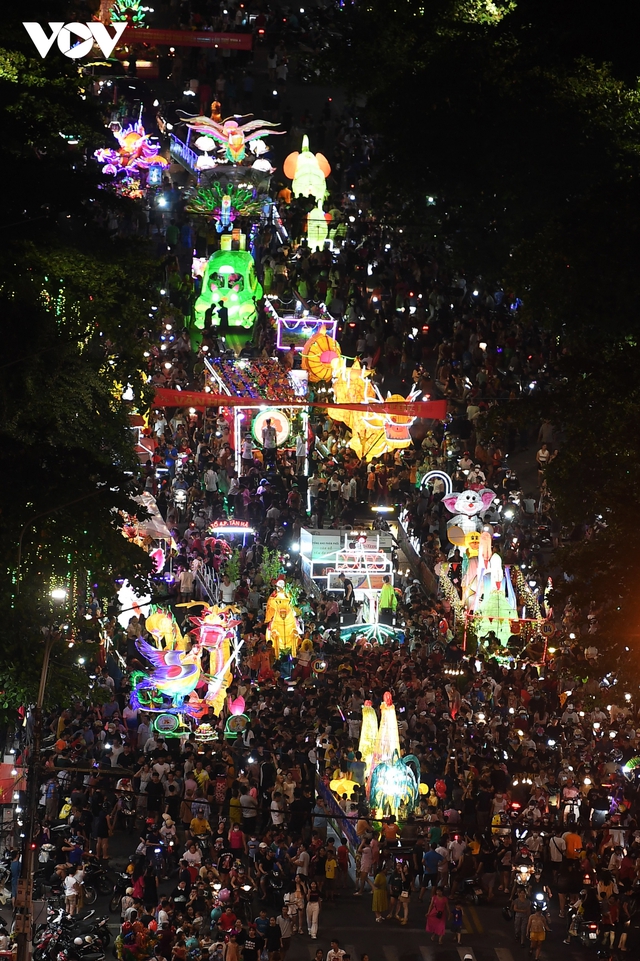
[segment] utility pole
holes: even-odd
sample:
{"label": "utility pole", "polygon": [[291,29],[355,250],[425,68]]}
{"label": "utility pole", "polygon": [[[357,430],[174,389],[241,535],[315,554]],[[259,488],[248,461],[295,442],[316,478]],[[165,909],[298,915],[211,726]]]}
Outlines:
{"label": "utility pole", "polygon": [[53,645],[60,635],[57,629],[44,628],[45,642],[43,660],[38,695],[34,711],[34,730],[32,747],[28,761],[26,812],[21,871],[16,899],[15,918],[15,932],[17,936],[17,961],[30,961],[32,948],[31,942],[33,926],[33,876],[36,845],[34,841],[38,798],[42,735],[42,711],[47,681],[50,656]]}

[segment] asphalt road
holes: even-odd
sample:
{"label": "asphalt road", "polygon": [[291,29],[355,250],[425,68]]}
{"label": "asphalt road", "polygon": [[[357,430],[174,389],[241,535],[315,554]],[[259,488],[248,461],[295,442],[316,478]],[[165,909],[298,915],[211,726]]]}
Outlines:
{"label": "asphalt road", "polygon": [[[327,954],[332,938],[338,938],[341,948],[351,955],[351,961],[361,961],[363,954],[368,954],[370,961],[462,961],[469,953],[474,961],[516,961],[528,959],[528,951],[515,942],[512,925],[503,919],[501,910],[504,901],[497,901],[492,905],[464,906],[464,926],[461,944],[457,944],[452,933],[447,931],[442,945],[433,943],[425,931],[425,915],[428,901],[418,902],[417,893],[412,895],[408,924],[403,927],[395,919],[376,924],[369,895],[359,898],[346,894],[333,905],[323,905],[320,917],[318,940],[313,942],[307,935],[293,938],[287,961],[312,961],[318,948]],[[551,907],[552,928],[541,954],[541,959],[565,959],[569,961],[584,961],[590,956],[595,959],[595,952],[563,944],[566,930],[565,922],[557,918],[557,909]]]}
{"label": "asphalt road", "polygon": [[[464,961],[465,955],[471,954],[472,961],[529,961],[528,951],[515,942],[512,925],[503,918],[501,910],[506,901],[498,895],[493,904],[465,905],[463,910],[464,924],[461,945],[456,943],[448,929],[443,944],[432,943],[425,931],[425,916],[428,905],[427,898],[419,903],[416,891],[412,894],[408,925],[402,926],[396,919],[377,923],[371,908],[371,894],[355,897],[350,886],[349,892],[337,894],[335,903],[322,905],[317,940],[313,940],[306,934],[293,937],[286,961],[312,961],[319,947],[326,957],[332,939],[337,938],[342,949],[349,953],[352,961],[360,961],[365,953],[371,961]],[[565,946],[566,922],[558,918],[557,903],[551,900],[551,928],[541,954],[542,961],[596,961],[596,952],[577,945]],[[133,851],[138,834],[127,835],[119,831],[111,840],[112,855],[110,866],[113,870],[123,870],[126,865],[127,855]],[[93,907],[97,915],[108,914],[108,897],[99,896]],[[110,928],[114,939],[119,929],[119,915],[112,914]],[[161,884],[160,895],[169,894],[175,884],[175,880]],[[254,912],[257,917],[261,905],[256,899]],[[277,913],[269,908],[268,914]]]}

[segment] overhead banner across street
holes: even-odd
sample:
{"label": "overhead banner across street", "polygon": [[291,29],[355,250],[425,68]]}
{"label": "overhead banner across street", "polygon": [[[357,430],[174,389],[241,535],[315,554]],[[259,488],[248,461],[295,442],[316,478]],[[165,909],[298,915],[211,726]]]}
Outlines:
{"label": "overhead banner across street", "polygon": [[402,416],[442,420],[447,416],[447,401],[386,402],[378,403],[347,403],[335,404],[322,401],[312,401],[288,402],[284,406],[281,401],[272,401],[261,398],[246,398],[217,393],[182,391],[160,388],[155,393],[154,405],[162,407],[217,407],[222,406],[231,407],[256,408],[273,406],[302,407],[310,406],[330,409],[344,409],[377,413],[381,412]]}

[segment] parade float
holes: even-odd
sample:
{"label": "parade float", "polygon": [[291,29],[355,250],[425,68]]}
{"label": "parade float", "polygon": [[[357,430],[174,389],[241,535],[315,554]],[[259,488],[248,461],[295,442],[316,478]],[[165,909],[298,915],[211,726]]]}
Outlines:
{"label": "parade float", "polygon": [[[238,638],[237,627],[242,622],[235,607],[203,606],[200,616],[189,618],[194,625],[188,636],[182,635],[173,614],[161,608],[153,608],[146,622],[146,628],[154,643],[138,638],[135,644],[142,658],[150,667],[134,671],[132,677],[133,687],[130,698],[131,707],[135,710],[141,709],[152,714],[154,729],[166,736],[177,736],[184,728],[183,719],[185,715],[197,722],[211,711],[218,716],[223,708],[227,689],[231,683],[233,666],[238,663],[242,642]],[[208,670],[203,670],[203,655],[208,655]]]}
{"label": "parade float", "polygon": [[380,721],[371,757],[367,785],[367,795],[373,816],[379,818],[392,815],[397,817],[401,811],[404,816],[418,809],[420,798],[420,762],[415,755],[401,756],[397,717],[390,692],[385,692],[380,708]]}
{"label": "parade float", "polygon": [[302,635],[290,594],[286,591],[286,581],[284,577],[279,577],[276,581],[275,588],[267,600],[264,621],[266,629],[266,640],[272,643],[276,661],[285,656],[296,659]]}
{"label": "parade float", "polygon": [[[389,394],[385,399],[374,381],[374,370],[362,366],[357,358],[349,367],[337,341],[323,327],[308,339],[302,350],[302,366],[308,373],[310,383],[330,385],[333,402],[329,411],[330,417],[334,420],[343,423],[349,430],[348,446],[359,458],[368,462],[389,451],[410,446],[412,442],[410,429],[416,419],[412,411],[412,404],[422,397],[422,392],[414,387],[407,397]],[[352,409],[354,404],[362,405],[361,409]],[[388,408],[388,404],[401,406]]]}
{"label": "parade float", "polygon": [[139,122],[122,127],[117,121],[108,127],[118,143],[118,148],[100,148],[94,152],[94,158],[101,164],[102,174],[112,178],[117,192],[134,199],[138,199],[144,196],[144,188],[148,181],[159,182],[157,177],[162,178],[162,173],[169,165],[167,160],[161,153],[161,145],[155,136],[146,133],[143,123]]}
{"label": "parade float", "polygon": [[237,250],[221,249],[213,253],[206,262],[202,274],[202,291],[195,303],[195,326],[200,329],[221,324],[217,309],[222,303],[228,311],[228,322],[230,327],[252,328],[257,317],[258,308],[257,303],[263,297],[263,289],[257,278],[253,257],[248,251],[241,249]]}
{"label": "parade float", "polygon": [[365,780],[370,777],[371,769],[371,765],[378,735],[378,720],[376,712],[372,705],[371,701],[365,700],[362,709],[362,722],[358,749],[365,764]]}
{"label": "parade float", "polygon": [[291,190],[294,197],[312,197],[316,203],[324,201],[327,192],[326,185],[326,178],[331,174],[331,167],[326,157],[320,153],[313,154],[310,150],[308,135],[303,135],[301,150],[290,153],[284,161],[283,170],[286,177],[292,180]]}
{"label": "parade float", "polygon": [[[437,564],[435,569],[440,591],[449,601],[454,617],[454,628],[461,630],[464,651],[470,635],[477,641],[479,653],[491,651],[493,656],[508,660],[513,651],[532,644],[533,654],[539,648],[541,660],[545,659],[550,626],[543,614],[538,597],[527,583],[519,565],[504,564],[498,535],[484,516],[495,501],[496,493],[489,488],[469,489],[454,493],[451,478],[446,472],[435,470],[426,473],[420,480],[420,486],[426,489],[437,483],[443,495],[443,503],[451,516],[447,523],[447,539],[451,545],[447,559]],[[399,523],[403,525],[406,540],[420,555],[420,543],[407,532],[407,512],[400,512]]]}
{"label": "parade float", "polygon": [[[294,437],[300,433],[306,438],[308,419],[308,408],[306,404],[306,378],[296,378],[297,372],[287,370],[274,359],[254,360],[230,358],[205,359],[205,365],[208,376],[207,388],[221,397],[221,411],[233,427],[233,443],[238,473],[242,470],[241,456],[243,439],[248,435],[252,437],[254,446],[254,458],[263,461],[263,448],[262,431],[268,418],[276,431],[277,446],[279,450],[295,447]],[[228,397],[228,405],[223,402]]]}
{"label": "parade float", "polygon": [[320,153],[313,154],[309,147],[309,138],[305,135],[302,141],[301,152],[295,151],[288,155],[283,166],[284,175],[292,180],[292,193],[294,197],[312,198],[315,206],[307,213],[306,236],[311,251],[324,248],[328,239],[330,218],[323,209],[323,204],[327,194],[326,179],[332,171],[327,159]]}

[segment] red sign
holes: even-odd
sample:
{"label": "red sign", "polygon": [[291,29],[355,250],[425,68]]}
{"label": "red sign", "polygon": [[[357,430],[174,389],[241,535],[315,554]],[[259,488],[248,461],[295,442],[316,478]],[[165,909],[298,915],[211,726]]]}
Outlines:
{"label": "red sign", "polygon": [[447,401],[428,401],[368,403],[347,403],[335,404],[317,401],[280,401],[263,398],[248,398],[203,392],[185,391],[178,391],[165,388],[158,388],[155,393],[154,406],[165,407],[230,407],[257,408],[267,406],[289,408],[314,406],[329,410],[336,409],[345,409],[375,413],[387,413],[392,415],[444,420],[447,413]]}
{"label": "red sign", "polygon": [[159,45],[177,47],[204,47],[225,48],[239,50],[252,50],[252,33],[218,33],[210,31],[167,30],[163,29],[127,27],[118,45],[143,43],[152,46]]}
{"label": "red sign", "polygon": [[21,770],[16,774],[11,773],[14,769],[12,764],[3,764],[0,764],[0,804],[4,805],[15,803],[13,796],[16,791],[25,789],[25,781]]}

